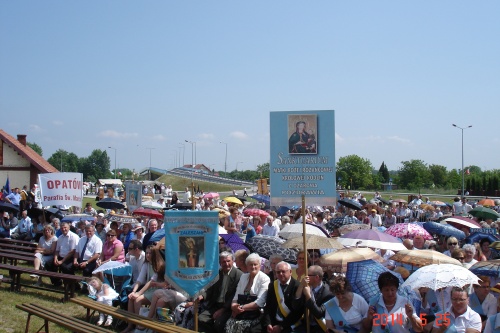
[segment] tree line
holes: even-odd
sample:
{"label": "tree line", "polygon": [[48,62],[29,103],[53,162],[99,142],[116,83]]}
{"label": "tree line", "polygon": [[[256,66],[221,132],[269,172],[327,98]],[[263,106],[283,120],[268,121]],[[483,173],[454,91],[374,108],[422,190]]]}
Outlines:
{"label": "tree line", "polygon": [[[462,187],[462,170],[458,169],[453,169],[449,170],[444,166],[435,164],[427,165],[423,160],[418,160],[402,161],[398,170],[389,171],[387,166],[383,161],[378,170],[374,169],[370,161],[355,155],[350,155],[345,157],[341,157],[337,164],[337,183],[345,188],[369,190],[381,190],[382,184],[395,183],[399,189],[403,189],[411,191],[418,191],[421,189],[436,189],[457,191],[457,195]],[[465,191],[472,195],[486,195],[495,196],[500,194],[500,170],[488,170],[484,171],[478,166],[472,165],[464,167],[464,171],[465,180],[464,185]]]}
{"label": "tree line", "polygon": [[[377,171],[369,160],[355,155],[340,157],[336,165],[337,184],[344,188],[364,190],[382,190],[382,184],[393,183],[400,189],[411,191],[418,191],[422,189],[435,189],[459,191],[462,186],[462,171],[458,169],[448,170],[445,166],[433,164],[429,165],[421,160],[402,161],[397,170],[390,170],[384,161]],[[93,182],[103,178],[113,178],[115,170],[111,170],[111,160],[106,150],[94,149],[88,157],[79,157],[73,153],[59,149],[48,158],[49,163],[59,170],[65,172],[78,172],[83,174],[84,180]],[[500,170],[481,170],[479,166],[472,165],[465,168],[465,190],[472,195],[486,195],[495,196],[500,195]],[[256,170],[234,170],[230,172],[218,171],[219,176],[253,182],[261,178],[270,178],[270,163],[265,163],[257,166]],[[134,171],[126,168],[121,168],[116,170],[121,179],[131,179]],[[42,148],[35,143],[27,144],[42,156]]]}

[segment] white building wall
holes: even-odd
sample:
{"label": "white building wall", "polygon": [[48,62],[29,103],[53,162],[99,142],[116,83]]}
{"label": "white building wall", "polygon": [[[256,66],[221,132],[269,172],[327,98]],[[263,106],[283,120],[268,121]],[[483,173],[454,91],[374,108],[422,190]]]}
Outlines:
{"label": "white building wall", "polygon": [[[11,189],[17,187],[21,188],[26,185],[30,188],[32,184],[29,184],[30,176],[30,170],[8,170],[10,171],[0,170],[0,188],[4,186],[8,176]],[[7,144],[3,143],[3,167],[30,167],[30,162],[17,153],[14,149]]]}
{"label": "white building wall", "polygon": [[3,166],[6,167],[30,167],[30,162],[17,153],[13,148],[8,145],[4,143],[3,146]]}

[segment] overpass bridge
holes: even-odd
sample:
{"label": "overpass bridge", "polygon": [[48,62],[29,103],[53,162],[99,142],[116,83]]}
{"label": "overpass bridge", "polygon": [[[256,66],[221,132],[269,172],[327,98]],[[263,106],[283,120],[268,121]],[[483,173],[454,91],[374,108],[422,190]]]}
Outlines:
{"label": "overpass bridge", "polygon": [[139,173],[142,176],[147,176],[151,175],[151,179],[155,179],[163,175],[171,175],[192,180],[209,182],[227,185],[236,186],[247,187],[251,187],[255,185],[254,183],[247,181],[240,180],[217,176],[195,169],[185,168],[175,168],[169,170],[151,167],[151,168],[148,167],[141,170]]}

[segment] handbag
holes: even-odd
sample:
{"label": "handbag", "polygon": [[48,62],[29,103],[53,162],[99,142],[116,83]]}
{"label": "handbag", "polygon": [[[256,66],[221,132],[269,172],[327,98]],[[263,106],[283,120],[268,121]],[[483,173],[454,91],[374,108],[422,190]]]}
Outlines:
{"label": "handbag", "polygon": [[[236,319],[241,320],[250,320],[257,319],[260,315],[261,314],[260,309],[256,310],[246,311],[242,313],[241,313],[236,316]],[[243,305],[251,303],[257,300],[257,296],[240,294],[238,296],[237,302],[240,306]]]}

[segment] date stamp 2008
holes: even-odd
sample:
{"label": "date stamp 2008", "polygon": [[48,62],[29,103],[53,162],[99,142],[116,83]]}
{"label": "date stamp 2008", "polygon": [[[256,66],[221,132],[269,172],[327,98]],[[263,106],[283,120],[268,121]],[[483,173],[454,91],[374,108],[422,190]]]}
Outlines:
{"label": "date stamp 2008", "polygon": [[[403,314],[399,313],[400,314],[388,314],[382,313],[384,314],[374,313],[373,318],[372,324],[375,328],[379,326],[383,328],[388,325],[394,326],[396,325],[403,326],[404,322],[403,321]],[[437,328],[443,325],[447,326],[450,325],[450,313],[437,313],[435,321]],[[424,314],[420,314],[420,319],[423,326],[427,325],[427,319]]]}

